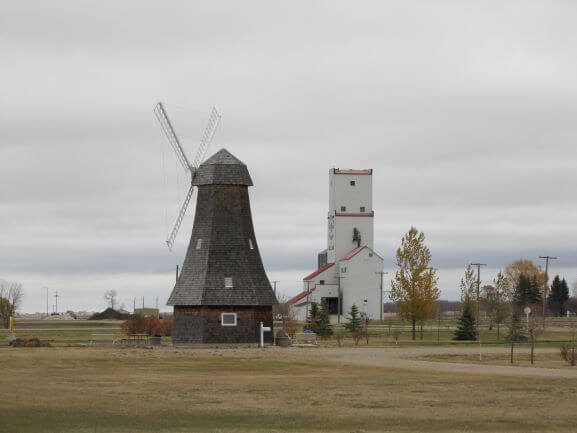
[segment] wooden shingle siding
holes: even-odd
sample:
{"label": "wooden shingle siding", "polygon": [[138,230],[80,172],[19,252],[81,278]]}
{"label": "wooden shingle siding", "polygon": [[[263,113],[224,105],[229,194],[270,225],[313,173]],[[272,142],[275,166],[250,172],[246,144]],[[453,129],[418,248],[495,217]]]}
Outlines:
{"label": "wooden shingle siding", "polygon": [[[172,341],[176,345],[197,344],[257,344],[259,340],[259,327],[262,320],[264,326],[273,327],[272,307],[215,307],[199,306],[191,307],[175,306],[173,320]],[[237,313],[237,326],[221,326],[221,316],[223,312]],[[264,336],[267,343],[272,343],[273,337],[271,332],[266,332]]]}
{"label": "wooden shingle siding", "polygon": [[[182,269],[167,304],[174,306],[173,340],[175,344],[214,344],[257,343],[259,336],[258,328],[260,321],[272,328],[272,307],[277,301],[263,266],[253,227],[248,189],[252,181],[245,165],[223,149],[200,166],[192,182],[198,187],[197,202],[193,230]],[[237,326],[222,326],[220,322],[222,312],[237,312]],[[233,281],[232,287],[225,287],[229,278]],[[272,335],[265,335],[268,341],[272,341]]]}

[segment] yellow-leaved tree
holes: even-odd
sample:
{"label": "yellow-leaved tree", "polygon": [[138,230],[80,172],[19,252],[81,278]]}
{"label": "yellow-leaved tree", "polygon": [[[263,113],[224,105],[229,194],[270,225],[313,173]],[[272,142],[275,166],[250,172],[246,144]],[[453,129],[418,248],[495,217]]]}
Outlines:
{"label": "yellow-leaved tree", "polygon": [[438,280],[434,269],[430,268],[431,254],[429,248],[424,244],[425,238],[424,233],[419,232],[416,228],[412,227],[401,239],[401,245],[396,252],[396,263],[399,268],[391,282],[391,290],[390,297],[397,305],[397,310],[400,317],[411,322],[412,326],[412,339],[416,340],[416,323],[433,317],[435,310],[435,305],[440,295],[440,291],[437,286]]}

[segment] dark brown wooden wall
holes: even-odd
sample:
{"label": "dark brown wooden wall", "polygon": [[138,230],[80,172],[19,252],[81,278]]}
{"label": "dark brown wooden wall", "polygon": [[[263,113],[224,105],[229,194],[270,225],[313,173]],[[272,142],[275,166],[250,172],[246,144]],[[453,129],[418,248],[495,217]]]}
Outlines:
{"label": "dark brown wooden wall", "polygon": [[[273,327],[272,306],[174,306],[172,338],[174,344],[242,344],[249,343],[258,344],[260,338],[259,333],[259,325],[262,320],[264,326]],[[237,326],[221,326],[221,315],[224,311],[237,313]],[[268,332],[264,334],[265,343],[273,343],[272,332]]]}

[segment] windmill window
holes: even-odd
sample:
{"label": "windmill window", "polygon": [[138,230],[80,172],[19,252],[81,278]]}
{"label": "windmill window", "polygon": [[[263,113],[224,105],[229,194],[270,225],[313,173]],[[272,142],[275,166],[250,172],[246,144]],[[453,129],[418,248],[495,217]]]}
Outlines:
{"label": "windmill window", "polygon": [[346,267],[342,267],[341,270],[342,273],[346,273],[347,269]]}
{"label": "windmill window", "polygon": [[319,283],[320,285],[324,285],[325,284],[325,280],[320,280]]}
{"label": "windmill window", "polygon": [[254,245],[253,244],[252,239],[249,239],[249,247],[252,251],[254,249]]}
{"label": "windmill window", "polygon": [[225,277],[224,280],[225,288],[233,288],[233,282],[232,277]]}
{"label": "windmill window", "polygon": [[202,239],[198,239],[196,245],[196,249],[198,249],[196,250],[201,249],[202,243]]}
{"label": "windmill window", "polygon": [[355,186],[356,184],[357,183],[353,180],[349,182],[351,183],[350,184],[351,186]]}
{"label": "windmill window", "polygon": [[224,326],[237,326],[237,314],[235,313],[221,313],[221,325]]}
{"label": "windmill window", "polygon": [[360,212],[365,212],[365,207],[363,206],[360,207]]}
{"label": "windmill window", "polygon": [[341,206],[341,212],[345,212],[346,210],[346,206]]}
{"label": "windmill window", "polygon": [[373,253],[369,253],[368,255],[369,257],[373,257]]}

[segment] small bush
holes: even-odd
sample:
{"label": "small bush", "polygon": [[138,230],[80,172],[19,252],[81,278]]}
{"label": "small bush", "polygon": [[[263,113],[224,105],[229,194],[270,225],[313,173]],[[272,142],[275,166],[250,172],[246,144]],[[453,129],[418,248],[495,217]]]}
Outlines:
{"label": "small bush", "polygon": [[392,336],[395,342],[395,344],[398,344],[398,341],[401,335],[401,330],[397,328],[395,328],[392,332]]}
{"label": "small bush", "polygon": [[27,339],[23,339],[17,338],[9,343],[13,347],[48,347],[51,345],[47,342],[44,342],[39,339],[35,337],[33,338]]}
{"label": "small bush", "polygon": [[344,339],[345,337],[345,331],[342,327],[338,327],[334,332],[334,337],[337,342],[338,346],[341,347]]}
{"label": "small bush", "polygon": [[283,319],[283,327],[289,336],[294,340],[295,336],[299,329],[299,325],[297,321],[291,317],[289,316],[284,316]]}
{"label": "small bush", "polygon": [[577,349],[568,346],[564,344],[560,346],[560,352],[562,359],[569,363],[570,365],[575,366],[577,362]]}
{"label": "small bush", "polygon": [[162,336],[170,336],[172,329],[172,318],[166,318],[161,320],[153,316],[144,317],[137,314],[130,319],[126,321],[121,325],[121,329],[128,335],[135,334],[147,334],[151,336],[161,337]]}

